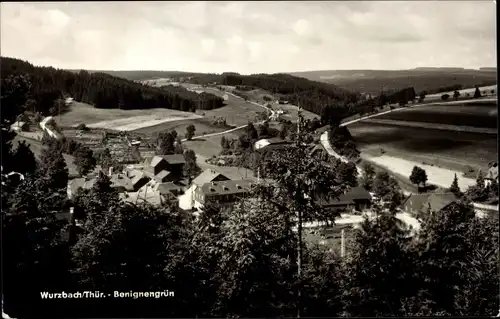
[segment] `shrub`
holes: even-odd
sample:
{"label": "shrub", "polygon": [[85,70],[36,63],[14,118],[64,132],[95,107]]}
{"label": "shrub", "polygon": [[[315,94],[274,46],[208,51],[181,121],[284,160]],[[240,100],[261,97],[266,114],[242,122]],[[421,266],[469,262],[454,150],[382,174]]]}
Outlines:
{"label": "shrub", "polygon": [[78,125],[77,128],[79,130],[85,131],[89,131],[89,128],[83,123],[82,123]]}
{"label": "shrub", "polygon": [[443,94],[441,97],[442,100],[445,101],[449,99],[450,95],[448,94]]}

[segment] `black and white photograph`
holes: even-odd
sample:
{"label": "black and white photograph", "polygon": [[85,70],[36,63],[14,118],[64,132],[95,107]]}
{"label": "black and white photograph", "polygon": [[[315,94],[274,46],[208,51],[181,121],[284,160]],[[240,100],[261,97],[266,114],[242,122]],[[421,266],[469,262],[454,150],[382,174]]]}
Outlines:
{"label": "black and white photograph", "polygon": [[272,318],[468,316],[500,317],[500,276],[496,0],[422,1],[166,1],[4,2],[0,3],[1,251],[1,301],[3,318]]}

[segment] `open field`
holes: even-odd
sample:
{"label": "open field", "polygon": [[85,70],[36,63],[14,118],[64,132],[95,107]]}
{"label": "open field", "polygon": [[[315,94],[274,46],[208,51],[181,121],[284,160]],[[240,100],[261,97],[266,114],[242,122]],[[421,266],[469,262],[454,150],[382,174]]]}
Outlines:
{"label": "open field", "polygon": [[490,102],[483,105],[473,105],[469,104],[463,105],[452,103],[454,104],[425,105],[401,110],[397,112],[393,112],[376,117],[377,120],[388,120],[405,121],[442,124],[460,126],[466,126],[482,128],[488,128],[497,129],[497,118],[498,114],[497,103]]}
{"label": "open field", "polygon": [[[197,110],[197,113],[214,120],[219,117],[224,117],[229,125],[238,126],[245,125],[249,122],[255,122],[258,114],[265,111],[267,109],[228,94],[228,98],[225,102],[226,105],[220,108],[211,110]],[[213,88],[200,88],[200,90],[219,96],[225,95],[225,93]]]}
{"label": "open field", "polygon": [[237,139],[244,129],[240,129],[229,133],[215,136],[199,138],[200,139],[194,139],[190,141],[184,141],[183,143],[187,148],[192,149],[195,153],[208,158],[212,157],[214,155],[219,155],[222,149],[220,142],[223,135],[226,138],[233,139]]}
{"label": "open field", "polygon": [[410,176],[411,173],[414,166],[418,166],[424,169],[427,173],[428,179],[427,183],[435,185],[439,187],[446,188],[450,186],[454,179],[455,173],[457,176],[458,184],[461,190],[465,190],[476,183],[475,179],[462,176],[453,170],[424,164],[414,161],[404,159],[387,155],[383,155],[381,156],[373,157],[369,160],[402,176]]}
{"label": "open field", "polygon": [[202,117],[194,119],[189,119],[166,122],[157,125],[140,128],[133,131],[134,133],[145,134],[153,137],[156,133],[172,130],[176,130],[179,136],[183,138],[186,132],[187,126],[193,124],[196,130],[194,135],[201,135],[220,132],[227,130],[227,128],[218,127],[213,125],[213,119],[205,118]]}
{"label": "open field", "polygon": [[[489,96],[496,95],[497,93],[497,85],[489,85],[491,86],[487,86],[479,87],[479,91],[480,89],[482,95]],[[441,99],[441,96],[445,94],[449,94],[451,98],[452,97],[454,93],[454,91],[448,91],[450,92],[445,92],[434,94],[432,94],[426,95],[425,99],[427,100],[432,99],[432,100],[437,99]],[[459,90],[459,92],[462,96],[468,94],[472,97],[474,95],[475,89],[473,86],[472,88],[470,88]],[[491,92],[493,89],[494,93],[492,94]],[[485,92],[485,94],[482,93]]]}
{"label": "open field", "polygon": [[[139,109],[131,110],[109,109],[99,109],[85,103],[78,102],[74,102],[70,108],[70,111],[54,117],[58,124],[62,127],[71,127],[83,123],[90,127],[102,127],[109,123],[109,129],[117,129],[116,127],[126,126],[127,125],[136,122],[144,122],[145,117],[151,117],[151,121],[162,118],[166,119],[170,118],[181,119],[198,118],[196,114],[174,110],[166,109]],[[146,122],[143,125],[151,124]],[[135,117],[139,117],[138,119],[134,120]],[[120,122],[113,122],[115,121],[122,121]]]}
{"label": "open field", "polygon": [[106,121],[103,121],[86,125],[90,128],[99,128],[110,129],[118,131],[133,131],[148,127],[160,125],[164,123],[201,118],[201,116],[195,114],[191,114],[187,114],[171,115],[166,116],[156,115],[144,115]]}
{"label": "open field", "polygon": [[[280,104],[276,103],[277,97],[270,93],[264,90],[260,89],[255,89],[257,90],[245,91],[243,92],[248,95],[250,100],[261,104],[266,105],[270,104],[272,109],[275,110],[282,109],[285,113],[282,118],[293,121],[297,120],[297,114],[298,108],[296,105],[288,104]],[[319,115],[313,113],[303,109],[302,114],[305,119],[319,118]],[[264,100],[264,96],[272,97],[272,101],[268,102]]]}
{"label": "open field", "polygon": [[469,172],[471,167],[475,169],[476,174],[478,169],[487,170],[489,162],[497,160],[497,135],[464,132],[427,129],[380,124],[359,122],[349,126],[349,130],[361,152],[376,156],[381,155],[381,148],[388,155],[413,161],[422,164],[423,162],[440,167],[452,169],[461,172]]}

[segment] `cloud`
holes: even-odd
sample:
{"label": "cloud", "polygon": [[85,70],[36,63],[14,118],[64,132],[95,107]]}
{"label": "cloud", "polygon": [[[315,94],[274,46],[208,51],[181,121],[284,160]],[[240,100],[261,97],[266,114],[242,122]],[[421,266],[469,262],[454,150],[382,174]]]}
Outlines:
{"label": "cloud", "polygon": [[282,72],[322,69],[402,69],[420,66],[445,66],[476,67],[496,65],[496,24],[495,5],[490,1],[445,1],[379,2],[375,1],[329,2],[316,1],[275,2],[91,2],[1,3],[1,55],[26,59],[37,65],[50,65],[63,68],[110,69],[146,69],[212,72],[236,71],[241,73]]}

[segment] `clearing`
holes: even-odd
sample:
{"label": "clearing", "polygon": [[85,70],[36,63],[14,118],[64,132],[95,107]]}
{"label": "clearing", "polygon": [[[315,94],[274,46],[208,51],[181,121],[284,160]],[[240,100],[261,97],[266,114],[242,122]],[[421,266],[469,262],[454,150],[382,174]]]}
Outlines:
{"label": "clearing", "polygon": [[456,174],[459,186],[461,190],[465,190],[476,183],[475,179],[465,177],[456,171],[411,161],[387,155],[380,155],[382,156],[371,157],[369,160],[374,163],[402,176],[410,176],[411,173],[414,166],[418,166],[424,169],[427,173],[428,179],[427,183],[435,185],[444,188],[448,188],[452,183]]}
{"label": "clearing", "polygon": [[[225,118],[228,125],[239,126],[245,125],[249,122],[256,122],[259,113],[266,112],[265,108],[236,97],[227,93],[227,98],[223,107],[211,110],[197,110],[196,113],[214,120],[220,117]],[[213,88],[205,88],[199,87],[198,89],[221,97],[225,95],[226,93]]]}
{"label": "clearing", "polygon": [[116,130],[132,130],[148,126],[156,125],[164,121],[174,121],[186,119],[200,118],[200,116],[192,113],[174,110],[157,108],[153,109],[137,109],[131,110],[109,109],[103,109],[95,108],[91,105],[79,102],[74,102],[70,107],[70,111],[54,117],[58,124],[62,127],[72,127],[84,123],[89,127],[106,128]]}
{"label": "clearing", "polygon": [[497,141],[497,135],[465,132],[418,128],[393,125],[358,122],[349,126],[349,130],[361,152],[374,156],[387,155],[408,160],[420,164],[425,163],[465,173],[474,178],[479,169],[488,170],[488,162],[497,161],[498,152]]}

